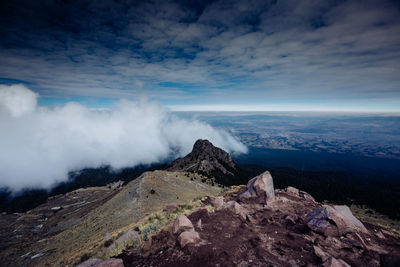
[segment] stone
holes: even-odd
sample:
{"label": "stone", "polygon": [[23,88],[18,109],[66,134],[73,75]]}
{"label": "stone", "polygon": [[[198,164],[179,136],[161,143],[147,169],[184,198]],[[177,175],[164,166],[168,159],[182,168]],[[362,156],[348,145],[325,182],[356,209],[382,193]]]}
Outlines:
{"label": "stone", "polygon": [[247,185],[247,189],[244,193],[240,195],[239,199],[245,199],[257,197],[261,198],[261,199],[263,203],[267,203],[267,202],[275,199],[275,196],[273,183],[273,179],[271,175],[268,171],[265,171],[265,172],[253,178],[249,181]]}
{"label": "stone", "polygon": [[365,227],[352,213],[348,206],[344,205],[336,205],[334,206],[333,206],[335,210],[339,212],[345,219],[346,221],[355,226],[356,226],[356,228],[362,232],[367,233],[368,233],[368,231]]}
{"label": "stone", "polygon": [[332,207],[327,205],[325,205],[316,209],[307,215],[306,219],[306,223],[309,228],[314,231],[322,233],[326,235],[337,235],[341,236],[347,233],[354,232],[359,232],[368,233],[368,231],[362,223],[357,219],[353,216],[350,210],[347,206],[336,206]]}
{"label": "stone", "polygon": [[91,259],[89,259],[75,266],[78,267],[93,267],[102,262],[103,260],[95,258]]}
{"label": "stone", "polygon": [[324,267],[352,267],[344,261],[340,259],[337,259],[333,257],[329,257],[322,265]]}
{"label": "stone", "polygon": [[224,198],[222,196],[218,196],[213,198],[210,200],[211,205],[216,209],[218,209],[223,206],[224,202]]}
{"label": "stone", "polygon": [[242,219],[246,220],[247,216],[247,212],[245,208],[235,201],[230,201],[226,203],[220,208],[222,209],[226,209],[230,210],[235,214],[239,215]]}
{"label": "stone", "polygon": [[171,203],[169,204],[165,207],[164,207],[163,211],[168,212],[166,211],[171,211],[177,209],[179,207],[177,203]]}
{"label": "stone", "polygon": [[191,222],[185,215],[181,214],[179,215],[178,215],[173,224],[173,232],[175,235],[179,235],[181,233],[185,231],[189,231],[194,229],[193,225]]}
{"label": "stone", "polygon": [[195,230],[191,230],[189,231],[185,231],[181,233],[178,237],[178,242],[181,247],[182,248],[183,248],[189,244],[198,244],[201,240],[199,236],[198,232],[194,231]]}
{"label": "stone", "polygon": [[323,251],[320,247],[317,246],[313,246],[313,249],[316,256],[320,258],[323,262],[326,261],[329,257],[329,255]]}
{"label": "stone", "polygon": [[198,229],[202,230],[202,220],[200,219],[198,220],[196,225]]}
{"label": "stone", "polygon": [[299,189],[289,186],[286,188],[286,192],[294,195],[299,196]]}
{"label": "stone", "polygon": [[123,260],[121,259],[114,258],[110,258],[95,265],[92,267],[124,267],[123,262]]}

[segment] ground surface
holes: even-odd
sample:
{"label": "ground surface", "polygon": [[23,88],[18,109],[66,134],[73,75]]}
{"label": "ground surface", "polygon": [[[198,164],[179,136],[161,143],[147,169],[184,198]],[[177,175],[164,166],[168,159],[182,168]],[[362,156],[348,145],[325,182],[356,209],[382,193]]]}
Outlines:
{"label": "ground surface", "polygon": [[[400,254],[400,240],[376,226],[365,224],[371,234],[362,234],[356,235],[352,233],[342,237],[334,236],[326,236],[310,231],[305,225],[304,221],[307,214],[320,205],[310,199],[302,197],[283,191],[277,190],[277,201],[266,206],[250,203],[241,205],[249,212],[248,219],[243,219],[229,210],[220,210],[213,213],[208,212],[204,209],[197,211],[188,216],[202,240],[199,244],[181,248],[178,243],[170,228],[166,228],[152,238],[151,245],[142,252],[133,247],[120,255],[126,266],[314,266],[322,263],[321,254],[317,255],[316,250],[320,249],[326,257],[330,256],[343,260],[352,266],[379,266],[380,254],[394,253]],[[199,220],[201,220],[201,227],[199,227]]]}

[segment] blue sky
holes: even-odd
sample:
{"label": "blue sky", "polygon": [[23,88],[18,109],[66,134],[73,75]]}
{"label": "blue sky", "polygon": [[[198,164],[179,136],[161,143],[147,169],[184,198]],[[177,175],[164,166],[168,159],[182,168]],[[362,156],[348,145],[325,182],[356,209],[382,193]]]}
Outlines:
{"label": "blue sky", "polygon": [[400,111],[400,6],[398,1],[239,1],[81,1],[37,1],[5,0],[0,2],[0,84],[23,84],[40,94],[39,104],[50,106],[76,101],[90,107],[107,107],[120,98],[134,100],[144,98],[156,101],[177,110],[287,110]]}

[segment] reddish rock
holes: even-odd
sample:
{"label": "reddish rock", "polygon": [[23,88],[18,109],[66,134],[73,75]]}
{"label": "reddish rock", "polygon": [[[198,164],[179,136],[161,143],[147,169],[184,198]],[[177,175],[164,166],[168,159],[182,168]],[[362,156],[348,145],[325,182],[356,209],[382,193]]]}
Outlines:
{"label": "reddish rock", "polygon": [[368,233],[368,231],[360,221],[353,216],[350,210],[347,206],[336,206],[332,207],[327,205],[321,207],[316,209],[307,215],[306,223],[310,229],[316,232],[324,233],[326,235],[336,235],[334,234],[343,235],[352,232],[361,232]]}
{"label": "reddish rock", "polygon": [[240,199],[246,199],[253,198],[257,197],[261,199],[263,203],[267,203],[267,201],[275,200],[275,196],[273,183],[273,179],[271,175],[268,171],[265,171],[265,172],[253,178],[249,181],[247,185],[247,189],[244,193],[240,195]]}
{"label": "reddish rock", "polygon": [[344,261],[340,259],[337,259],[333,257],[329,257],[322,265],[324,267],[352,267]]}
{"label": "reddish rock", "polygon": [[181,233],[178,237],[178,242],[182,249],[183,248],[189,244],[198,244],[201,240],[199,236],[198,232],[194,231],[195,230],[191,230],[189,231],[185,231]]}
{"label": "reddish rock", "polygon": [[238,215],[243,219],[245,220],[247,216],[247,212],[245,208],[235,201],[230,201],[226,203],[220,208],[223,209],[228,209],[232,211],[234,213]]}
{"label": "reddish rock", "polygon": [[185,231],[189,231],[194,229],[193,225],[191,222],[185,215],[181,214],[182,215],[178,215],[173,224],[173,232],[175,235],[179,235],[181,233]]}
{"label": "reddish rock", "polygon": [[219,196],[212,198],[210,202],[212,206],[216,209],[218,209],[223,206],[224,202],[224,198],[222,196]]}
{"label": "reddish rock", "polygon": [[171,211],[177,209],[179,207],[177,203],[171,203],[167,205],[163,210],[164,211]]}

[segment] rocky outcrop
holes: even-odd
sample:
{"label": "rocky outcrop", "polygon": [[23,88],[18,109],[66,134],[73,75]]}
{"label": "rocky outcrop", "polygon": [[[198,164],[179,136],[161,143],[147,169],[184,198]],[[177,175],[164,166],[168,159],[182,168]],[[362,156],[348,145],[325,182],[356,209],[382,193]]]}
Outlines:
{"label": "rocky outcrop", "polygon": [[182,158],[175,159],[167,169],[167,170],[174,171],[180,171],[193,172],[205,175],[205,176],[215,178],[218,183],[225,184],[234,184],[238,182],[236,179],[239,172],[238,167],[227,152],[215,146],[207,140],[198,139],[194,144],[192,152]]}
{"label": "rocky outcrop", "polygon": [[255,177],[248,182],[247,186],[247,190],[238,197],[242,200],[250,199],[254,199],[256,198],[262,202],[260,203],[266,203],[275,199],[274,187],[273,183],[273,179],[271,175],[268,171],[265,171],[265,172]]}
{"label": "rocky outcrop", "polygon": [[[368,229],[354,217],[346,206],[325,206],[315,202],[313,198],[304,192],[293,188],[282,190],[276,190],[275,200],[264,205],[271,188],[267,186],[270,182],[262,180],[271,178],[268,172],[247,183],[246,192],[247,196],[243,198],[243,187],[238,187],[236,192],[225,193],[224,197],[206,198],[202,202],[205,206],[211,204],[215,209],[209,213],[206,208],[199,209],[187,216],[177,218],[171,231],[166,230],[152,237],[152,244],[145,256],[134,250],[126,252],[121,256],[127,266],[285,266],[320,266],[333,267],[366,266],[399,266],[397,256],[400,250],[400,240],[380,230],[377,226],[367,225]],[[259,203],[255,201],[261,196],[264,202]],[[383,236],[378,236],[373,233],[379,231]],[[196,225],[194,230],[192,222]],[[369,227],[374,227],[373,232]],[[178,229],[184,229],[181,233]]]}
{"label": "rocky outcrop", "polygon": [[368,231],[362,223],[358,219],[354,217],[350,210],[347,206],[331,206],[325,205],[316,209],[307,215],[306,222],[307,226],[312,230],[321,233],[325,234],[326,236],[333,235],[338,235],[340,236],[352,232],[359,232],[368,233]]}

